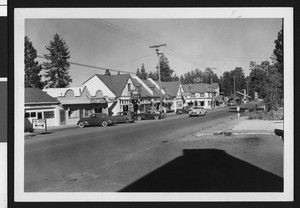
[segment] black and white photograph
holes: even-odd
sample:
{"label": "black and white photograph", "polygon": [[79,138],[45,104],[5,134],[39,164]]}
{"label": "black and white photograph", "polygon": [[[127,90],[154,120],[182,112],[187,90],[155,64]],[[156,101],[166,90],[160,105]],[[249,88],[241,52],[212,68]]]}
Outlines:
{"label": "black and white photograph", "polygon": [[15,10],[14,34],[15,140],[15,157],[14,192],[16,201],[221,201],[293,201],[293,195],[293,42],[293,8],[23,8]]}

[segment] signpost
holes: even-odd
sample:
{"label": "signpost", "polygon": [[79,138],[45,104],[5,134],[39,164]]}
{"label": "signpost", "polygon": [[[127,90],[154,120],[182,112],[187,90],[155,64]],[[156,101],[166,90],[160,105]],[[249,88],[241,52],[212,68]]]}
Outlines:
{"label": "signpost", "polygon": [[239,114],[240,110],[240,107],[237,107],[238,117],[240,117],[240,112]]}
{"label": "signpost", "polygon": [[46,131],[44,132],[47,133],[47,120],[45,119],[34,119],[32,120],[33,128],[34,129],[38,129],[38,130],[42,129]]}

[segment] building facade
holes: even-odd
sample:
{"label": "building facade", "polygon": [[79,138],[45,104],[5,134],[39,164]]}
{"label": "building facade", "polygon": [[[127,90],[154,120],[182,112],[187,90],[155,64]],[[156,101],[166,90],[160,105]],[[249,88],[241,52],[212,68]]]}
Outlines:
{"label": "building facade", "polygon": [[46,93],[41,90],[37,88],[25,88],[25,107],[24,105],[25,111],[25,130],[28,129],[32,128],[32,120],[35,119],[46,119],[47,121],[47,126],[51,127],[52,126],[58,126],[60,125],[59,120],[60,106],[60,102]]}
{"label": "building facade", "polygon": [[59,125],[76,125],[79,119],[85,117],[89,117],[91,114],[99,112],[108,112],[108,103],[112,101],[103,96],[103,93],[100,89],[93,94],[92,95],[89,91],[84,85],[83,87],[63,88],[50,88],[42,90],[49,95],[55,98],[60,102],[61,106],[59,109],[59,120],[58,118]]}
{"label": "building facade", "polygon": [[132,79],[129,74],[117,75],[103,75],[96,74],[82,84],[87,87],[92,94],[97,91],[101,89],[103,93],[111,102],[108,103],[108,109],[103,113],[107,113],[109,115],[115,115],[119,112],[127,111],[136,112],[138,109],[138,104],[137,100],[139,99],[139,93],[134,84]]}
{"label": "building facade", "polygon": [[183,105],[188,106],[201,106],[207,109],[214,108],[215,106],[215,98],[219,96],[218,91],[217,89],[210,84],[202,83],[196,83],[192,84],[186,84],[182,85],[183,89],[183,95],[185,104]]}

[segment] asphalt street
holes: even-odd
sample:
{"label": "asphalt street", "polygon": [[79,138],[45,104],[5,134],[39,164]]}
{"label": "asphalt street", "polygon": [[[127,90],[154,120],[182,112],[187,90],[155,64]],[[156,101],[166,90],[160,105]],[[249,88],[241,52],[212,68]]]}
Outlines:
{"label": "asphalt street", "polygon": [[[168,153],[165,157],[161,158],[161,154],[156,154],[157,148],[167,143],[171,143],[186,136],[202,130],[209,129],[215,125],[223,123],[235,114],[225,110],[209,111],[206,116],[198,117],[189,117],[186,115],[178,115],[172,116],[159,120],[148,120],[137,122],[130,124],[119,124],[114,126],[104,127],[87,127],[82,129],[78,128],[65,129],[35,136],[25,139],[25,174],[24,178],[25,186],[25,192],[62,191],[118,191],[125,187],[130,183],[136,180],[172,158],[172,149],[168,149]],[[134,161],[134,164],[128,165],[128,161]]]}

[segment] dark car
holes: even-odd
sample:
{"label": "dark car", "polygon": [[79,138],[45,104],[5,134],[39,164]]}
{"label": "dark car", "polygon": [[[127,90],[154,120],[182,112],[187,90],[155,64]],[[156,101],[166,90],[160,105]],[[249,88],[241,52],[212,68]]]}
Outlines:
{"label": "dark car", "polygon": [[176,110],[176,113],[179,114],[188,114],[191,110],[192,112],[193,108],[189,106],[184,106],[183,108],[179,109]]}
{"label": "dark car", "polygon": [[118,115],[112,116],[114,120],[118,123],[130,123],[134,122],[134,117],[135,117],[133,113],[134,112],[125,111],[127,112],[120,112],[116,114]]}
{"label": "dark car", "polygon": [[155,110],[148,110],[148,111],[136,114],[136,119],[139,121],[143,119],[153,119],[157,120],[163,118],[167,117],[166,116],[165,113]]}
{"label": "dark car", "polygon": [[77,125],[81,128],[85,127],[86,126],[95,126],[102,125],[104,127],[109,126],[107,125],[112,125],[116,122],[113,117],[106,115],[108,114],[100,113],[96,113],[94,114],[93,114],[89,117],[85,118],[81,118],[78,122]]}

